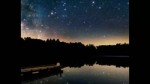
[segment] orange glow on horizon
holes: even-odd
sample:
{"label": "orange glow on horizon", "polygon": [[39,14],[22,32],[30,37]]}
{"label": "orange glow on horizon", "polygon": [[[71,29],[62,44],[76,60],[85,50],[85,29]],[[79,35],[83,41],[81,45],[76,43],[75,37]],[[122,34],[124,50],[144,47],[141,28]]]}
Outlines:
{"label": "orange glow on horizon", "polygon": [[88,44],[92,44],[96,46],[101,45],[116,45],[118,43],[124,44],[125,43],[129,43],[129,37],[122,36],[118,37],[117,36],[115,37],[116,36],[112,37],[100,38],[95,38],[91,39],[93,38],[89,39],[85,39],[81,40],[83,43],[87,45]]}
{"label": "orange glow on horizon", "polygon": [[54,35],[49,35],[47,36],[43,34],[44,35],[38,35],[38,33],[28,33],[30,32],[27,33],[23,32],[25,33],[21,33],[21,37],[24,38],[25,37],[29,37],[39,39],[45,40],[49,38],[52,39],[58,39],[62,42],[68,42],[66,43],[75,42],[80,42],[84,44],[85,45],[89,44],[93,44],[94,46],[103,45],[116,45],[117,43],[121,43],[121,44],[125,43],[129,43],[129,38],[124,36],[125,37],[121,36],[123,37],[113,37],[99,38],[94,38],[80,39],[75,39],[59,35],[53,36]]}
{"label": "orange glow on horizon", "polygon": [[103,37],[99,37],[89,38],[91,37],[87,38],[72,38],[68,36],[64,36],[57,33],[51,34],[47,34],[44,32],[40,30],[34,29],[32,29],[32,30],[25,27],[24,28],[24,24],[21,24],[21,36],[22,38],[29,37],[37,39],[43,39],[41,40],[52,39],[58,39],[62,42],[68,42],[66,43],[75,42],[80,42],[84,44],[85,45],[89,44],[93,44],[94,46],[103,45],[114,45],[118,43],[122,43],[121,44],[125,43],[129,43],[129,36],[111,36]]}

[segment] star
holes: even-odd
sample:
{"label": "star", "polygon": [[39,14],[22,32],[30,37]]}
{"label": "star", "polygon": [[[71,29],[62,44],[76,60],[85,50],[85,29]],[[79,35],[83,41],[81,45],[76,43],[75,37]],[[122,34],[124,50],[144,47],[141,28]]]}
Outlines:
{"label": "star", "polygon": [[92,4],[95,4],[95,1],[92,1]]}
{"label": "star", "polygon": [[30,13],[28,16],[29,17],[31,17]]}
{"label": "star", "polygon": [[96,1],[92,1],[92,6],[94,6],[95,2]]}
{"label": "star", "polygon": [[55,15],[57,12],[54,12]]}
{"label": "star", "polygon": [[50,17],[50,15],[47,16]]}
{"label": "star", "polygon": [[25,21],[26,21],[26,19],[22,19]]}
{"label": "star", "polygon": [[51,11],[51,15],[54,15],[54,13],[55,12]]}
{"label": "star", "polygon": [[64,6],[67,4],[64,2],[63,5]]}
{"label": "star", "polygon": [[64,12],[65,11],[68,9],[64,8]]}
{"label": "star", "polygon": [[67,17],[67,15],[62,15],[62,17]]}
{"label": "star", "polygon": [[99,6],[98,9],[101,9],[101,6]]}

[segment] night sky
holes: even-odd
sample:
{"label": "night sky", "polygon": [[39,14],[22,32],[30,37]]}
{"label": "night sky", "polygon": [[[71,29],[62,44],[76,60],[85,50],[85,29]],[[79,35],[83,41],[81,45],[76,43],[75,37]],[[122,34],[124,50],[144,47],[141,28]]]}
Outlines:
{"label": "night sky", "polygon": [[53,39],[59,39],[60,41],[69,42],[81,42],[84,44],[105,45],[112,45],[118,43],[129,43],[129,0],[21,0],[21,37],[28,37],[41,39],[45,40],[50,38]]}

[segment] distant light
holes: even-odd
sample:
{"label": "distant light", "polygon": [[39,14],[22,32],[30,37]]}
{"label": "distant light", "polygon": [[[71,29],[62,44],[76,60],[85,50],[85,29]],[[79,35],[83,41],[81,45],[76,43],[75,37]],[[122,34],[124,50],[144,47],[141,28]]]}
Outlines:
{"label": "distant light", "polygon": [[54,14],[52,10],[51,15],[53,15]]}
{"label": "distant light", "polygon": [[56,66],[60,66],[60,63],[57,63]]}
{"label": "distant light", "polygon": [[64,11],[68,10],[66,9],[65,7]]}
{"label": "distant light", "polygon": [[92,4],[95,4],[95,1],[92,1]]}
{"label": "distant light", "polygon": [[98,8],[101,9],[101,6]]}

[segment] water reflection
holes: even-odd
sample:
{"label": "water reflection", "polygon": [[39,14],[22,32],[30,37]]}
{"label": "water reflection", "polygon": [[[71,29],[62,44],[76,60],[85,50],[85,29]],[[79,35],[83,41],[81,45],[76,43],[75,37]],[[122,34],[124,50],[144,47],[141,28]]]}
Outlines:
{"label": "water reflection", "polygon": [[117,67],[113,65],[109,66],[107,65],[103,65],[95,64],[91,66],[87,65],[85,65],[79,68],[75,67],[66,67],[62,68],[63,72],[63,74],[61,76],[55,75],[50,76],[46,77],[31,81],[27,82],[22,82],[22,84],[129,84],[129,67]]}

